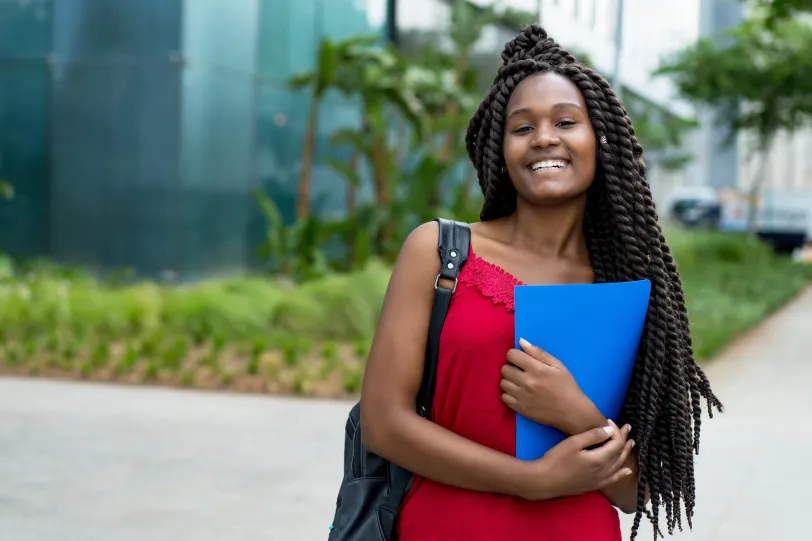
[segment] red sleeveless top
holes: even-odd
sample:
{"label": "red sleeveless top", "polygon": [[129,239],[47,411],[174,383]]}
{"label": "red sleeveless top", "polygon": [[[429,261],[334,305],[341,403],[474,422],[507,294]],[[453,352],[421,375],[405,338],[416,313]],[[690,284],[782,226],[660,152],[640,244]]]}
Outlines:
{"label": "red sleeveless top", "polygon": [[[501,371],[508,350],[514,346],[513,287],[521,283],[502,269],[476,256],[471,248],[469,259],[460,272],[458,289],[453,295],[441,337],[436,391],[432,412],[435,423],[469,439],[508,454],[515,455],[515,413],[501,402]],[[403,503],[398,522],[399,540],[405,541],[621,541],[621,533],[618,512],[600,491],[552,500],[533,502],[510,496],[470,491],[439,484],[421,477],[416,478]]]}

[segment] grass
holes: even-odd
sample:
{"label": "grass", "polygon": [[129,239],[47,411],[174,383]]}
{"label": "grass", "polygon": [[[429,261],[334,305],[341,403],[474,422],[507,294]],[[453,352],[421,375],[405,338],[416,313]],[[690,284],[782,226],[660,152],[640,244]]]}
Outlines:
{"label": "grass", "polygon": [[709,359],[734,338],[750,329],[790,300],[807,285],[812,284],[812,265],[794,262],[787,258],[775,256],[766,245],[751,236],[728,233],[690,233],[680,232],[667,237],[679,267],[685,292],[696,356],[701,360]]}
{"label": "grass", "polygon": [[[375,262],[359,273],[331,276],[301,285],[264,277],[227,278],[192,285],[172,286],[146,282],[124,285],[97,280],[83,273],[40,262],[20,266],[0,258],[0,371],[8,373],[250,391],[328,396],[352,395],[358,391],[390,269]],[[707,360],[733,338],[752,327],[812,282],[812,268],[774,256],[766,246],[748,236],[703,232],[672,232],[668,238],[682,275],[697,356]]]}

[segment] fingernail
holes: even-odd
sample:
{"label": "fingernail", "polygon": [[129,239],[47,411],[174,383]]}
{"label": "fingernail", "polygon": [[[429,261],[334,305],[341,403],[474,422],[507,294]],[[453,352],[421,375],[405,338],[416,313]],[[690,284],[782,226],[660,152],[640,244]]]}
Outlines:
{"label": "fingernail", "polygon": [[631,440],[631,447],[634,448],[636,444],[637,443],[633,440]]}
{"label": "fingernail", "polygon": [[526,340],[524,338],[520,338],[519,342],[522,349],[524,349],[532,347],[532,344],[531,344]]}
{"label": "fingernail", "polygon": [[606,426],[602,429],[608,434],[612,434],[613,430],[614,431],[613,427],[610,426]]}
{"label": "fingernail", "polygon": [[627,476],[632,474],[632,471],[631,470],[627,468],[625,471],[625,475]]}

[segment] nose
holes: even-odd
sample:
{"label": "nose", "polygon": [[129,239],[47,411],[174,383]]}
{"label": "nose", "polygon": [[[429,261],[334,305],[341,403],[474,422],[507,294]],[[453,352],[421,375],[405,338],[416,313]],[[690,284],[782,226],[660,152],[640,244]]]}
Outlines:
{"label": "nose", "polygon": [[553,127],[540,125],[534,133],[535,136],[531,142],[532,147],[544,148],[560,144],[560,139],[555,131]]}

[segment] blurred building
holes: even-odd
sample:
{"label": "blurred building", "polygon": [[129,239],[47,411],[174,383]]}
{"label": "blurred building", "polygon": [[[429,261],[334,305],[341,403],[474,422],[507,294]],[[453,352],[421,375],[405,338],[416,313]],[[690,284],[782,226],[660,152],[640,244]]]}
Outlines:
{"label": "blurred building", "polygon": [[[188,279],[242,270],[257,263],[257,250],[265,224],[251,193],[262,187],[280,202],[283,212],[290,215],[308,104],[307,93],[287,90],[288,76],[312,68],[321,36],[344,37],[360,33],[385,34],[387,0],[0,0],[0,177],[10,180],[17,193],[13,202],[0,202],[0,250],[24,257],[47,257],[100,270],[132,267],[147,275],[171,274]],[[341,122],[356,114],[353,105],[331,96],[323,106],[331,110],[320,127],[321,142]],[[329,177],[318,172],[314,195],[322,207],[329,205]]]}

